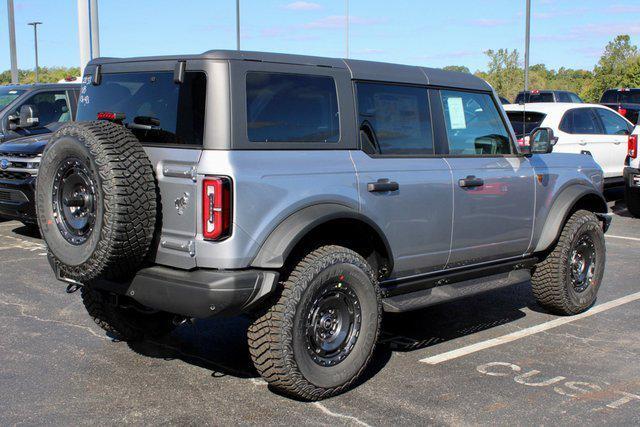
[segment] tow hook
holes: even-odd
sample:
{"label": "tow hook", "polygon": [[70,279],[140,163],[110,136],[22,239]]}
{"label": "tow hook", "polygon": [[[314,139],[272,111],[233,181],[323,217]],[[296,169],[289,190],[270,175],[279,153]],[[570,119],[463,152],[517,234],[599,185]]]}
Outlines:
{"label": "tow hook", "polygon": [[70,294],[74,293],[79,290],[82,286],[81,284],[77,283],[69,283],[66,289],[66,293]]}

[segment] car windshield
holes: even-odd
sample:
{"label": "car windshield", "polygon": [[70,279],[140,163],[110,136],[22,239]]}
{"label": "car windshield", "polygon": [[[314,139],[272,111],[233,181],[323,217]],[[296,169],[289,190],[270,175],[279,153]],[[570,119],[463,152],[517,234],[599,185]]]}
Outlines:
{"label": "car windshield", "polygon": [[546,116],[546,114],[535,112],[509,111],[507,114],[515,133],[518,138],[528,135],[536,128],[540,127]]}
{"label": "car windshield", "polygon": [[12,102],[18,97],[26,91],[23,90],[13,89],[5,87],[6,88],[0,88],[0,109],[2,109],[8,105]]}
{"label": "car windshield", "polygon": [[516,98],[515,103],[519,104],[524,102],[525,103],[535,103],[554,102],[553,93],[549,92],[537,92],[533,93],[529,92],[526,95],[526,101],[524,93],[519,93]]}

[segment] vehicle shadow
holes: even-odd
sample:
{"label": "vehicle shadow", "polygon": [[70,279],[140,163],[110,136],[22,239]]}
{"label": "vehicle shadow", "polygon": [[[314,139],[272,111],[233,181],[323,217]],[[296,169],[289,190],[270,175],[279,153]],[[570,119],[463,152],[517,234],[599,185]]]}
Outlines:
{"label": "vehicle shadow", "polygon": [[[532,296],[529,281],[520,284],[405,314],[385,314],[378,346],[369,365],[356,386],[365,383],[385,367],[394,352],[409,352],[426,348],[512,322],[526,316],[524,307],[540,311]],[[246,332],[251,320],[246,317],[201,320],[192,325],[183,325],[165,338],[128,344],[133,351],[144,356],[167,360],[179,360],[211,371],[212,377],[232,376],[239,378],[255,378],[259,376],[251,364],[246,337]]]}
{"label": "vehicle shadow", "polygon": [[626,205],[623,200],[617,200],[611,208],[612,213],[613,213],[618,216],[629,218],[633,218],[633,217],[629,212],[627,209]]}

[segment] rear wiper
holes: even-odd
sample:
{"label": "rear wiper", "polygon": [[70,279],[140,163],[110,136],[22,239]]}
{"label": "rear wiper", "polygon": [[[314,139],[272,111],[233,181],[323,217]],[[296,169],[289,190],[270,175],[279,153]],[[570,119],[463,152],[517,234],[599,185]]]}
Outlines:
{"label": "rear wiper", "polygon": [[160,128],[160,120],[154,117],[146,116],[137,116],[133,119],[133,123],[128,123],[126,126],[131,129],[150,130],[156,130]]}

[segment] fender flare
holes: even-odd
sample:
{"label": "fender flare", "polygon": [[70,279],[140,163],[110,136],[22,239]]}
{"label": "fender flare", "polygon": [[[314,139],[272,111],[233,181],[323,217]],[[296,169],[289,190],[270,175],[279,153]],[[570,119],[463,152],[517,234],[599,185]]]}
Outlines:
{"label": "fender flare", "polygon": [[259,250],[251,265],[252,267],[274,269],[282,268],[287,257],[299,242],[313,229],[329,221],[341,219],[352,219],[360,221],[374,229],[384,244],[390,263],[394,261],[389,243],[379,226],[369,218],[351,208],[338,204],[328,203],[309,206],[297,211],[282,221],[269,235]]}
{"label": "fender flare", "polygon": [[599,212],[595,213],[606,213],[608,209],[606,201],[602,195],[594,189],[584,185],[572,185],[561,191],[554,201],[547,217],[536,246],[534,252],[541,252],[549,248],[558,238],[571,210],[579,200],[586,196],[595,196],[600,200]]}

